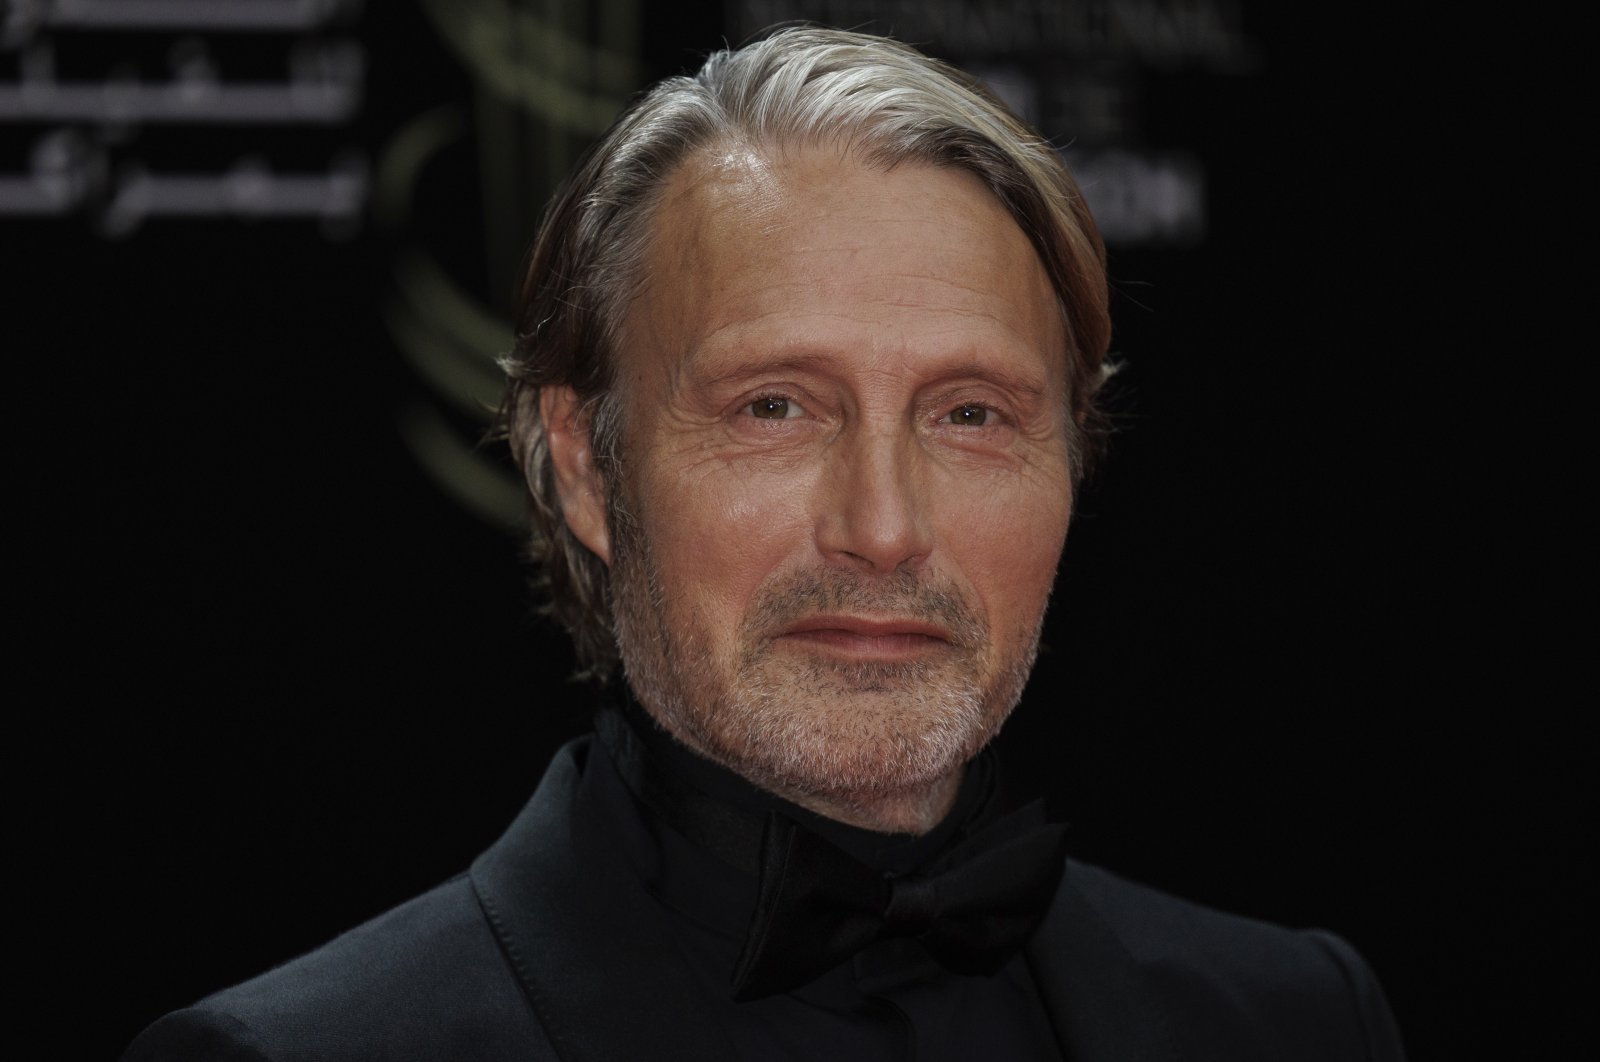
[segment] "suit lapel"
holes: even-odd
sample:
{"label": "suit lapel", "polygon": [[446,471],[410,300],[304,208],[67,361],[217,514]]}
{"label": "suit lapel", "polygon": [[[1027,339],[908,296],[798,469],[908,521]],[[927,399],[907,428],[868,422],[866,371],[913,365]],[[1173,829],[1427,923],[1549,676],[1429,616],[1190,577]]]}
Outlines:
{"label": "suit lapel", "polygon": [[[605,1062],[620,1058],[683,1059],[732,1058],[736,1053],[691,989],[691,975],[676,954],[634,872],[617,847],[594,842],[605,826],[584,820],[585,810],[577,796],[587,738],[560,749],[532,799],[500,840],[473,863],[470,878],[481,905],[562,1062]],[[1068,1062],[1176,1062],[1181,1057],[1159,1000],[1150,997],[1127,950],[1074,881],[1075,863],[1069,861],[1054,904],[1026,950],[1027,960]]]}
{"label": "suit lapel", "polygon": [[691,990],[691,976],[675,952],[633,870],[615,847],[602,844],[603,826],[582,820],[587,811],[577,798],[587,738],[560,749],[531,801],[503,837],[472,864],[471,879],[480,903],[563,1062],[603,1062],[622,1058],[683,1059],[730,1058],[735,1054]]}
{"label": "suit lapel", "polygon": [[1068,1062],[1166,1062],[1180,1058],[1175,1038],[1157,1001],[1149,999],[1126,948],[1074,883],[1075,862],[1069,861],[1053,907],[1026,949],[1026,956]]}

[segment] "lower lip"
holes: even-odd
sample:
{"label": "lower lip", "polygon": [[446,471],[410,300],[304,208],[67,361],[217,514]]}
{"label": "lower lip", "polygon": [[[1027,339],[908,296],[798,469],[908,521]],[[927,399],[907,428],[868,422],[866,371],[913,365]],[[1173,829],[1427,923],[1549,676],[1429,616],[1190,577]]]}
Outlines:
{"label": "lower lip", "polygon": [[919,633],[896,633],[880,635],[868,635],[842,629],[827,628],[792,632],[781,636],[778,641],[813,649],[818,649],[847,659],[892,662],[907,661],[924,657],[949,647],[949,643],[942,639]]}

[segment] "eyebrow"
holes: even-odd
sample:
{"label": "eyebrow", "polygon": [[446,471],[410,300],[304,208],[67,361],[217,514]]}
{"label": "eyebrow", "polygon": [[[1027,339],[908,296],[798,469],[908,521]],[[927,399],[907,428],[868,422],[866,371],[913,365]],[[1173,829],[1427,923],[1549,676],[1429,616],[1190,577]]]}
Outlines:
{"label": "eyebrow", "polygon": [[950,364],[939,375],[950,378],[973,377],[995,381],[1007,389],[1032,397],[1037,397],[1047,392],[1043,381],[1031,375],[1024,376],[975,360]]}

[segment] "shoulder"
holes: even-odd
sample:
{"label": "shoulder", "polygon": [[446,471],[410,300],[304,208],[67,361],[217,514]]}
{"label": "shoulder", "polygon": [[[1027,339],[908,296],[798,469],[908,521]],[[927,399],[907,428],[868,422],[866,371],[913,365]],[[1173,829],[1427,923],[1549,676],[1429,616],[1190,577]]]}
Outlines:
{"label": "shoulder", "polygon": [[130,1046],[124,1062],[152,1059],[248,1059],[469,1058],[487,1060],[529,1056],[529,1044],[546,1046],[545,1056],[554,1057],[526,999],[478,905],[470,884],[464,875],[383,914],[318,949],[258,977],[218,993],[156,1022]]}
{"label": "shoulder", "polygon": [[1301,974],[1315,979],[1336,974],[1320,941],[1334,937],[1314,931],[1295,930],[1211,908],[1126,879],[1093,865],[1069,861],[1061,886],[1066,898],[1112,931],[1131,959],[1140,964],[1199,965],[1219,974],[1231,970]]}
{"label": "shoulder", "polygon": [[1375,976],[1356,951],[1334,934],[1314,929],[1291,929],[1215,910],[1124,879],[1099,868],[1069,860],[1056,903],[1046,924],[1046,946],[1053,952],[1072,948],[1077,958],[1053,963],[1058,974],[1080,980],[1095,975],[1079,961],[1092,956],[1100,977],[1112,977],[1123,1000],[1134,1001],[1144,1014],[1160,1014],[1169,1039],[1185,1044],[1184,1057],[1193,1057],[1195,1044],[1216,1044],[1218,1058],[1278,1057],[1393,1060],[1403,1058],[1392,1019]]}

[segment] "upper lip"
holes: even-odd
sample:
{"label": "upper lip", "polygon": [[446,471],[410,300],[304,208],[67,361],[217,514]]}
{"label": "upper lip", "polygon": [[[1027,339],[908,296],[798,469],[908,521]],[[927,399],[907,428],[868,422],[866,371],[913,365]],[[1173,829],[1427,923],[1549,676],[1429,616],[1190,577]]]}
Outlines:
{"label": "upper lip", "polygon": [[951,641],[950,631],[938,625],[921,620],[906,618],[880,618],[856,616],[819,615],[805,618],[790,625],[783,630],[782,634],[793,634],[827,630],[838,630],[866,637],[878,637],[898,635],[921,635],[945,641]]}

